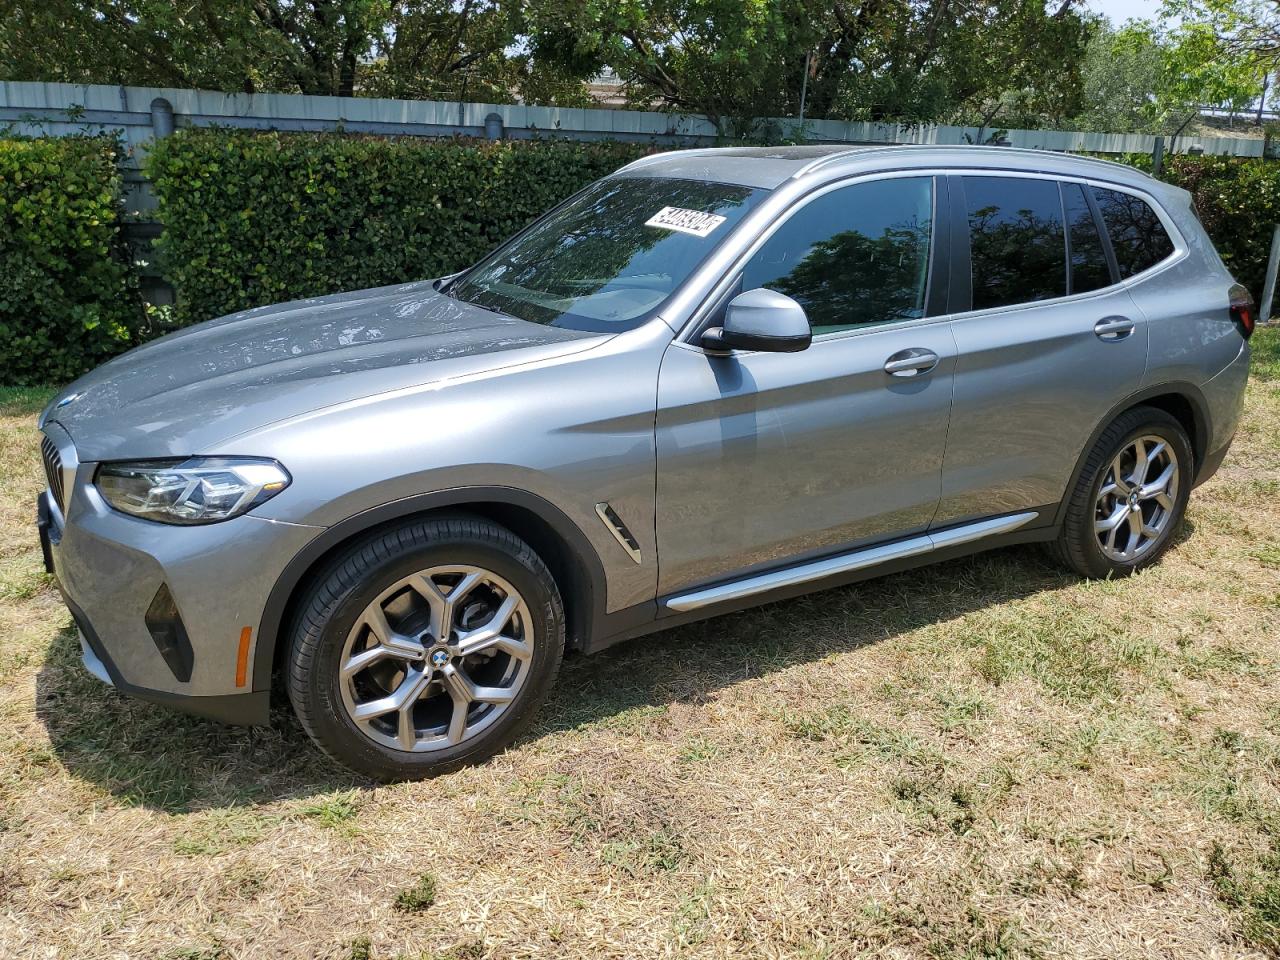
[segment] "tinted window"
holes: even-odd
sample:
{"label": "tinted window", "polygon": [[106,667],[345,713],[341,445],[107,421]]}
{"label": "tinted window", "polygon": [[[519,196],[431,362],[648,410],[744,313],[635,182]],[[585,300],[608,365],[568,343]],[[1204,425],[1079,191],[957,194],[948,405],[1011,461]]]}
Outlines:
{"label": "tinted window", "polygon": [[1174,252],[1174,245],[1155,212],[1148,203],[1134,195],[1114,190],[1095,188],[1093,192],[1102,214],[1118,264],[1121,277],[1126,278],[1154,266]]}
{"label": "tinted window", "polygon": [[964,186],[970,231],[974,310],[1042,300],[1066,294],[1066,258],[1061,201],[1057,181],[1008,177],[964,177]]}
{"label": "tinted window", "polygon": [[626,330],[650,319],[661,304],[729,233],[766,191],[722,183],[660,178],[615,177],[599,181],[564,206],[538,221],[529,231],[503,245],[448,289],[449,295],[533,322],[584,330]]}
{"label": "tinted window", "polygon": [[1088,204],[1082,185],[1073,183],[1062,183],[1062,195],[1068,230],[1070,258],[1070,293],[1082,293],[1103,288],[1113,282],[1096,221]]}
{"label": "tinted window", "polygon": [[744,268],[743,290],[765,287],[787,294],[804,306],[815,334],[863,325],[918,318],[924,316],[933,205],[933,181],[930,177],[890,179],[854,185],[827,193],[801,208],[772,235]]}

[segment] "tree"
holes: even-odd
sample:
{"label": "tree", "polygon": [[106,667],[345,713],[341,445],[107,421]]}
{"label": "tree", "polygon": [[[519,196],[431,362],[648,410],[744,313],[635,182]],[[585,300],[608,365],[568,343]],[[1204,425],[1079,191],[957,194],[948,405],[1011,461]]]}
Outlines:
{"label": "tree", "polygon": [[1203,105],[1225,106],[1234,111],[1240,110],[1257,97],[1261,91],[1263,78],[1273,67],[1265,64],[1260,54],[1225,40],[1217,31],[1212,23],[1184,21],[1165,35],[1163,70],[1157,103],[1181,104],[1182,118],[1173,131],[1174,141],[1190,123],[1198,118]]}
{"label": "tree", "polygon": [[359,65],[388,18],[388,0],[213,0],[47,0],[38,4],[10,0],[12,7],[0,26],[0,67],[7,78],[200,87],[223,90],[285,90],[313,94],[352,95]]}
{"label": "tree", "polygon": [[686,0],[529,0],[526,15],[533,56],[580,75],[589,75],[611,66],[624,81],[632,101],[641,106],[656,102],[670,109],[705,115],[717,123],[777,113],[784,97],[775,82],[778,75],[792,73],[798,90],[800,68],[790,69],[816,36],[815,24],[803,15],[801,0]]}
{"label": "tree", "polygon": [[1273,0],[1165,0],[1161,12],[1162,18],[1168,21],[1180,21],[1194,26],[1197,31],[1213,38],[1215,50],[1228,60],[1254,62],[1273,72],[1280,68],[1280,5]]}
{"label": "tree", "polygon": [[803,95],[807,117],[917,122],[959,119],[985,127],[996,119],[1060,118],[1078,111],[1081,61],[1090,27],[1077,0],[477,0],[39,0],[0,1],[0,76],[10,79],[124,83],[338,95],[362,95],[582,104],[585,79],[610,66],[622,77],[633,102],[708,116],[727,132],[761,134],[756,118],[798,116]]}
{"label": "tree", "polygon": [[528,50],[520,4],[514,0],[414,0],[393,5],[387,24],[374,44],[375,58],[365,69],[360,92],[372,96],[474,100],[489,102],[510,102],[517,94],[525,103],[587,106],[590,102],[584,84],[586,76],[555,63],[535,59]]}
{"label": "tree", "polygon": [[989,0],[983,3],[958,5],[963,11],[946,37],[946,42],[934,56],[933,68],[944,78],[956,107],[952,119],[979,125],[979,141],[985,129],[998,119],[1008,126],[1034,126],[1045,122],[1059,124],[1079,109],[1081,85],[1080,69],[1092,24],[1071,0],[1063,0],[1051,6],[1040,0]]}
{"label": "tree", "polygon": [[1133,21],[1116,30],[1105,20],[1097,25],[1088,45],[1082,68],[1082,111],[1070,121],[1081,129],[1122,133],[1151,132],[1159,126],[1159,114],[1167,110],[1167,104],[1157,103],[1164,70],[1164,54],[1154,30],[1149,23]]}
{"label": "tree", "polygon": [[1071,122],[1086,129],[1179,135],[1198,116],[1201,106],[1211,104],[1242,108],[1258,96],[1267,69],[1254,54],[1230,49],[1207,22],[1175,19],[1154,23],[1147,21],[1129,21],[1117,30],[1104,20],[1096,26],[1084,60],[1084,108]]}
{"label": "tree", "polygon": [[510,100],[519,74],[518,66],[506,55],[506,49],[516,40],[516,23],[509,9],[494,0],[419,0],[413,3],[395,4],[375,44],[375,57],[364,72],[360,91],[368,95],[401,98],[466,99],[505,102]]}
{"label": "tree", "polygon": [[40,0],[0,0],[0,79],[193,87],[229,91],[261,91],[348,96],[356,94],[427,98],[442,97],[508,101],[527,88],[535,98],[581,96],[581,80],[554,70],[544,71],[526,54],[516,52],[521,24],[517,0]]}
{"label": "tree", "polygon": [[1058,114],[1070,112],[1080,85],[1076,69],[1088,32],[1075,0],[1059,0],[1050,9],[1043,0],[936,0],[930,4],[912,0],[540,0],[526,0],[526,22],[535,59],[553,60],[582,75],[609,65],[624,79],[634,100],[705,115],[735,132],[750,128],[750,118],[797,115],[803,88],[807,117],[918,121],[948,119],[968,111],[1000,112],[990,106],[1010,90],[1017,90],[1029,103]]}

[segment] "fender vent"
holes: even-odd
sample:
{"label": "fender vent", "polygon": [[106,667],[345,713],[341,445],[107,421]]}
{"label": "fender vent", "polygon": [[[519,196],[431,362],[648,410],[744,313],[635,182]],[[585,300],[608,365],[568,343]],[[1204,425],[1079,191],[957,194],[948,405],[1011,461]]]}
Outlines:
{"label": "fender vent", "polygon": [[638,542],[634,536],[608,502],[596,503],[596,512],[615,538],[636,564],[642,564],[642,556]]}

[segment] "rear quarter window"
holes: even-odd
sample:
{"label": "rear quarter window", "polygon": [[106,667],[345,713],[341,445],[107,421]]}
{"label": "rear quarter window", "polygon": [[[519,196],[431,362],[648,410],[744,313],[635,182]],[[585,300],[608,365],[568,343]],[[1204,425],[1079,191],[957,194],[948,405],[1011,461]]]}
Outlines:
{"label": "rear quarter window", "polygon": [[1173,242],[1152,206],[1139,196],[1116,190],[1094,187],[1093,191],[1110,238],[1121,278],[1127,278],[1153,267],[1173,254],[1175,249]]}

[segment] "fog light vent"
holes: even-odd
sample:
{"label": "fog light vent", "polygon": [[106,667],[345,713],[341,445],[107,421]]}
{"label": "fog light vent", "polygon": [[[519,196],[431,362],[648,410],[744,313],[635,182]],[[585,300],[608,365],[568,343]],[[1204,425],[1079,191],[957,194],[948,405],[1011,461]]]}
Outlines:
{"label": "fog light vent", "polygon": [[176,679],[184,683],[190,681],[194,662],[194,655],[186,630],[167,585],[161,585],[144,617],[148,630],[158,650]]}

